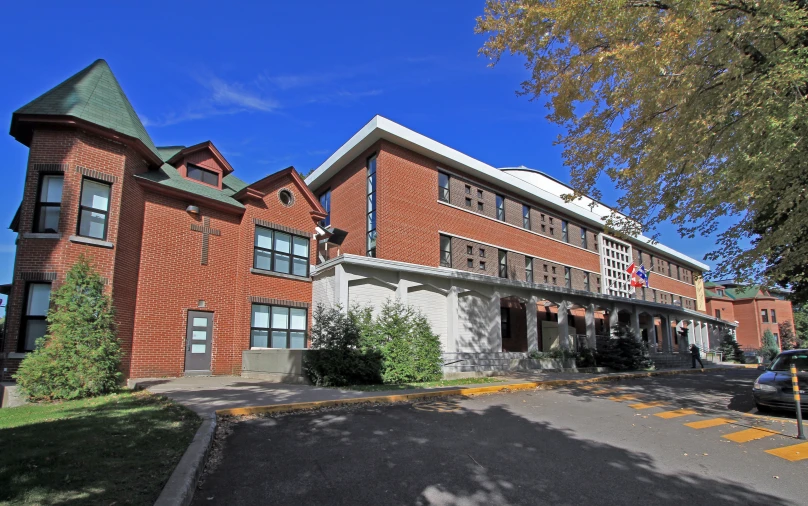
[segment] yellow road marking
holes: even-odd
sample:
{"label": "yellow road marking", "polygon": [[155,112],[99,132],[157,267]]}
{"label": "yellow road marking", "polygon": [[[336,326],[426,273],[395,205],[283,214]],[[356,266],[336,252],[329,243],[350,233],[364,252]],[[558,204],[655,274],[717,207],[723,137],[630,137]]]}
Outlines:
{"label": "yellow road marking", "polygon": [[652,402],[642,403],[638,403],[629,405],[629,407],[640,410],[645,409],[656,407],[666,406],[666,403],[663,401],[654,401]]}
{"label": "yellow road marking", "polygon": [[604,389],[595,390],[590,393],[592,393],[598,395],[613,393],[615,393],[619,391],[616,389],[602,388]]}
{"label": "yellow road marking", "polygon": [[754,428],[748,429],[733,433],[724,435],[721,437],[739,443],[743,443],[774,435],[781,435],[780,433],[771,430]]}
{"label": "yellow road marking", "polygon": [[622,395],[612,396],[607,399],[614,401],[630,401],[637,400],[639,396],[632,394],[624,394],[626,395]]}
{"label": "yellow road marking", "polygon": [[727,419],[723,418],[717,418],[713,419],[687,423],[683,425],[696,429],[701,429],[714,427],[727,424],[734,423],[734,420]]}
{"label": "yellow road marking", "polygon": [[698,413],[694,410],[690,409],[679,409],[677,410],[667,411],[655,414],[655,416],[665,419],[669,419],[683,416],[692,415]]}
{"label": "yellow road marking", "polygon": [[803,443],[776,449],[766,450],[766,452],[789,461],[798,461],[808,459],[808,443]]}
{"label": "yellow road marking", "polygon": [[593,385],[584,385],[579,387],[581,389],[587,390],[591,390],[597,387]]}

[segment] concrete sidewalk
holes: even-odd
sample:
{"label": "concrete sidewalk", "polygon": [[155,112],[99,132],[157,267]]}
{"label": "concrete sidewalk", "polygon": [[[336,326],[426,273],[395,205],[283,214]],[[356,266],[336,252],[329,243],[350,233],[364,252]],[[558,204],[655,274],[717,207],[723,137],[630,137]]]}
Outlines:
{"label": "concrete sidewalk", "polygon": [[[510,385],[532,382],[550,382],[560,380],[587,380],[592,381],[617,379],[631,373],[597,373],[537,372],[515,372],[505,376],[499,376],[500,382],[488,383],[470,383],[465,385],[404,390],[390,390],[366,392],[335,388],[329,388],[306,385],[276,383],[230,376],[192,377],[134,380],[135,388],[142,388],[156,394],[163,395],[202,415],[211,414],[218,410],[256,406],[325,401],[334,401],[382,396],[392,394],[407,394],[456,390],[460,388],[471,388],[479,386],[492,387],[506,387]],[[689,368],[658,371],[659,375],[693,371]],[[717,369],[713,366],[705,369]]]}

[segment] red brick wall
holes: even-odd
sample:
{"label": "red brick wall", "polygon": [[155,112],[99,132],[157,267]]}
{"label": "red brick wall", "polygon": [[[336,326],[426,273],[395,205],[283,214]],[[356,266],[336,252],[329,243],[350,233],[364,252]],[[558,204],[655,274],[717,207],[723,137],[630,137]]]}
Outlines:
{"label": "red brick wall", "polygon": [[[9,298],[7,335],[3,353],[17,352],[26,283],[20,278],[26,273],[56,272],[57,276],[51,290],[56,290],[63,281],[65,274],[82,254],[86,255],[100,275],[107,279],[111,290],[117,275],[134,286],[136,271],[132,273],[133,258],[137,256],[137,240],[131,234],[140,234],[137,215],[121,222],[120,218],[124,187],[130,188],[132,174],[145,168],[144,162],[135,152],[121,144],[75,129],[36,129],[31,142],[20,219],[20,234],[17,247],[16,262],[12,291]],[[76,170],[80,166],[118,178],[112,185],[108,217],[107,240],[115,245],[111,249],[69,241],[69,237],[76,234],[81,186],[83,175]],[[61,239],[26,238],[25,234],[32,231],[40,174],[34,164],[67,164],[64,177],[61,212],[59,227]],[[116,302],[117,322],[120,328],[124,349],[128,349],[131,334],[132,298],[129,293]],[[6,380],[16,368],[18,360],[9,359],[5,365],[9,369]],[[137,206],[137,192],[126,197],[127,205]],[[119,258],[125,272],[116,273]]]}
{"label": "red brick wall", "polygon": [[706,312],[711,316],[716,316],[716,310],[720,310],[721,314],[721,319],[731,322],[736,320],[733,301],[728,299],[719,299],[715,298],[706,300]]}
{"label": "red brick wall", "polygon": [[[490,243],[502,248],[552,260],[562,264],[599,272],[600,266],[597,254],[548,239],[479,215],[439,203],[437,196],[437,162],[389,142],[382,141],[377,168],[379,198],[378,203],[379,256],[388,259],[433,266],[438,265],[439,255],[438,230],[473,240]],[[346,228],[341,222],[335,222],[335,227]],[[332,210],[336,206],[332,199]]]}
{"label": "red brick wall", "polygon": [[[250,296],[256,296],[311,303],[311,282],[249,273],[253,264],[254,218],[302,230],[313,232],[314,224],[310,215],[311,208],[291,178],[287,177],[261,190],[267,193],[262,202],[246,201],[247,210],[242,217],[200,206],[200,216],[195,218],[184,211],[189,201],[149,193],[146,199],[143,247],[141,256],[136,328],[131,377],[178,376],[184,371],[187,310],[214,312],[211,367],[214,374],[239,374],[241,367],[241,352],[249,347],[251,307]],[[201,223],[203,217],[210,217],[210,227],[220,230],[221,236],[211,236],[208,265],[201,265],[202,233],[191,231],[190,224]],[[281,188],[288,188],[294,195],[294,205],[283,207],[276,195]],[[315,257],[315,242],[310,241],[311,262]],[[200,300],[205,300],[205,308],[197,308]]]}

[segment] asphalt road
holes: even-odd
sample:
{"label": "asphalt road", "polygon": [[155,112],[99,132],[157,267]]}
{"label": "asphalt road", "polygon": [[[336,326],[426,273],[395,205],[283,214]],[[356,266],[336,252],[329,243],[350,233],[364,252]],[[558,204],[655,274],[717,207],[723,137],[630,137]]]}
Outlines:
{"label": "asphalt road", "polygon": [[[409,404],[344,408],[245,420],[230,426],[212,471],[206,474],[194,498],[194,505],[225,504],[377,505],[384,504],[448,505],[569,504],[634,504],[785,505],[808,504],[808,459],[791,461],[764,451],[789,447],[802,442],[778,433],[796,434],[796,422],[743,415],[754,408],[749,392],[757,371],[730,370],[703,374],[671,376],[602,384],[594,387],[510,393]],[[783,454],[793,459],[808,454],[808,446]],[[685,423],[704,422],[691,427]]]}

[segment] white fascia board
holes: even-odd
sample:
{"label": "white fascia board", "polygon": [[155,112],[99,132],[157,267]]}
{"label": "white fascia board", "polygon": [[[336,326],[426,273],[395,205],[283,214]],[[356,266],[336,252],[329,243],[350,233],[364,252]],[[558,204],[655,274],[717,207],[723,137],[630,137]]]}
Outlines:
{"label": "white fascia board", "polygon": [[[383,139],[428,157],[443,165],[469,174],[521,196],[529,201],[538,201],[544,206],[575,217],[582,222],[601,230],[604,225],[603,217],[587,209],[566,202],[557,195],[531,184],[523,179],[480,161],[381,116],[376,115],[311,174],[304,181],[314,193],[348,163],[377,141]],[[655,250],[704,271],[709,271],[710,267],[659,243],[652,244],[652,240],[641,235],[633,238],[650,250]]]}

